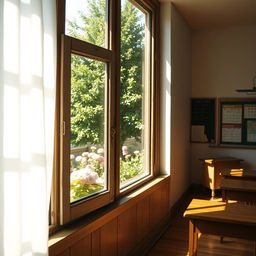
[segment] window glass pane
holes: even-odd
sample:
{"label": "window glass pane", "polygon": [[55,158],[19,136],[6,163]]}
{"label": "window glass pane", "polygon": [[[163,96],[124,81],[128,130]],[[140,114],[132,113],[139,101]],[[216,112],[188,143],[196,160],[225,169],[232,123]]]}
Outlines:
{"label": "window glass pane", "polygon": [[107,0],[66,0],[66,15],[65,34],[84,41],[103,47],[107,47]]}
{"label": "window glass pane", "polygon": [[120,183],[121,189],[137,180],[144,177],[149,174],[149,119],[148,96],[149,80],[147,77],[148,69],[147,71],[148,62],[146,58],[147,47],[146,43],[147,19],[147,14],[143,12],[127,0],[122,0],[121,21],[121,82],[120,117],[121,126],[120,135]]}
{"label": "window glass pane", "polygon": [[106,189],[107,185],[105,146],[105,134],[104,130],[105,116],[105,100],[106,64],[101,62],[84,57],[72,54],[71,65],[71,134],[70,171],[70,202],[89,196]]}

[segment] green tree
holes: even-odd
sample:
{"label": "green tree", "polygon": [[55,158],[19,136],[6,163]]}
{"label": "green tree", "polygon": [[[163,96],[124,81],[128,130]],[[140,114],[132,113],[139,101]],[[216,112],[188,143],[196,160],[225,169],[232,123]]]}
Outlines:
{"label": "green tree", "polygon": [[120,101],[121,131],[120,138],[121,136],[121,146],[127,138],[133,137],[140,141],[141,132],[142,128],[142,80],[144,47],[144,28],[141,22],[142,20],[139,11],[127,0],[122,10],[121,29],[121,97]]}
{"label": "green tree", "polygon": [[103,139],[104,132],[103,128],[104,122],[103,118],[104,110],[103,106],[104,98],[104,82],[105,76],[104,67],[105,67],[104,63],[75,55],[73,55],[72,58],[71,86],[72,84],[71,107],[71,139],[73,147],[86,145],[87,144],[103,144],[104,137]]}
{"label": "green tree", "polygon": [[[125,1],[122,11],[121,36],[121,97],[120,101],[121,123],[121,146],[127,138],[133,137],[138,140],[140,139],[141,131],[143,127],[142,122],[142,80],[144,47],[143,42],[144,36],[144,25],[141,18],[140,13],[129,1]],[[73,56],[72,61],[72,81],[71,116],[72,143],[74,147],[89,144],[101,144],[103,141],[103,118],[104,110],[102,105],[104,92],[104,83],[105,65],[100,62],[77,56]],[[99,46],[104,46],[105,40],[106,0],[87,0],[87,12],[80,11],[80,20],[79,24],[74,20],[68,22],[68,34],[72,36]]]}

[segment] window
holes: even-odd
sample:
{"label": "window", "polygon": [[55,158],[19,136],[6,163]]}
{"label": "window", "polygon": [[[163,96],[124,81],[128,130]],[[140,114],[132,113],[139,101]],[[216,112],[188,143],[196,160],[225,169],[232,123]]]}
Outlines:
{"label": "window", "polygon": [[150,105],[151,100],[150,85],[150,61],[151,57],[150,48],[150,31],[151,17],[150,13],[138,5],[136,6],[128,0],[123,0],[121,8],[121,71],[120,75],[121,83],[120,108],[120,146],[121,150],[120,167],[120,188],[123,189],[135,182],[151,174],[150,157],[150,132],[150,118],[151,114]]}
{"label": "window", "polygon": [[[51,206],[60,213],[60,224],[64,224],[112,202],[121,195],[152,179],[157,173],[158,146],[157,118],[155,114],[158,109],[158,95],[156,91],[156,39],[157,11],[158,5],[146,0],[122,0],[118,1],[108,0],[58,0],[59,29],[59,85],[58,89],[59,101],[57,108],[58,115],[56,119],[59,135],[56,140],[56,150],[55,187],[59,186],[59,190],[55,189],[55,200],[52,200]],[[59,201],[59,206],[54,208],[55,201]]]}

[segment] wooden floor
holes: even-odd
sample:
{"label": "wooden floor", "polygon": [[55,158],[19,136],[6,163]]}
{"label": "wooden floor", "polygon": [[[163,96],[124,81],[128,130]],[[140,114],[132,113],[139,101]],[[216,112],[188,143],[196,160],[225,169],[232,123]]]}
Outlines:
{"label": "wooden floor", "polygon": [[[158,242],[155,245],[148,254],[148,256],[188,256],[188,220],[182,217],[184,211],[188,205],[191,199],[191,198],[185,201],[184,204],[177,213],[168,229]],[[198,256],[254,256],[254,242],[238,239],[233,238],[225,237],[223,243],[220,243],[220,237],[218,236],[208,235],[202,234],[199,239],[198,250]],[[201,196],[197,195],[193,198],[198,198],[209,199],[205,196]]]}

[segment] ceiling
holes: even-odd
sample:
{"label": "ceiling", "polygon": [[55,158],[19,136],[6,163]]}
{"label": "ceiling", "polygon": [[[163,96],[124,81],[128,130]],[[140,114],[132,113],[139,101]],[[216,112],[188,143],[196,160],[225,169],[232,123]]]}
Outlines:
{"label": "ceiling", "polygon": [[[209,28],[224,27],[238,25],[243,25],[256,24],[256,0],[169,0],[169,2],[171,1],[193,29],[202,29]],[[163,2],[167,2],[168,0],[162,0]]]}

